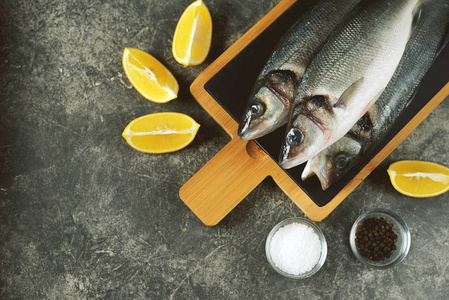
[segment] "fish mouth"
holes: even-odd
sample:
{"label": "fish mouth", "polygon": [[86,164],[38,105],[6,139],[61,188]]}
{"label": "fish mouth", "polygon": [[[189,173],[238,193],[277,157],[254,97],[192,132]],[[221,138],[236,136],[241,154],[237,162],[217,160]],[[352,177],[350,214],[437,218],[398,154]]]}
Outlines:
{"label": "fish mouth", "polygon": [[250,140],[255,139],[259,137],[256,133],[252,132],[254,133],[247,132],[243,132],[239,130],[238,133],[238,134],[242,140]]}
{"label": "fish mouth", "polygon": [[330,182],[328,177],[323,172],[320,168],[319,170],[315,170],[315,173],[319,180],[321,184],[322,190],[326,190],[330,185]]}
{"label": "fish mouth", "polygon": [[279,161],[279,165],[284,169],[290,169],[303,163],[307,161],[309,159],[305,158],[299,160],[295,158],[297,157],[289,158],[283,158],[281,157]]}
{"label": "fish mouth", "polygon": [[245,140],[247,139],[251,139],[252,134],[249,131],[249,127],[251,120],[251,114],[249,111],[244,115],[242,123],[240,122],[237,133],[240,138]]}
{"label": "fish mouth", "polygon": [[327,176],[326,175],[324,171],[320,166],[322,162],[323,161],[319,158],[316,157],[309,159],[302,173],[301,178],[304,181],[313,176],[314,175],[316,175],[320,182],[322,189],[322,190],[326,190],[330,185],[331,183],[329,177]]}
{"label": "fish mouth", "polygon": [[237,132],[238,136],[240,136],[243,140],[247,135],[247,128],[246,123],[247,123],[245,120],[244,126],[240,125]]}
{"label": "fish mouth", "polygon": [[315,173],[313,166],[312,167],[313,161],[312,163],[313,157],[312,159],[308,161],[301,175],[301,180],[304,181],[313,176]]}
{"label": "fish mouth", "polygon": [[280,166],[284,169],[289,169],[295,166],[296,166],[291,159],[284,159],[286,160],[281,160],[279,163]]}
{"label": "fish mouth", "polygon": [[[239,126],[237,133],[239,137],[243,140],[250,140],[258,138],[263,136],[264,134],[264,129],[266,128],[264,125],[265,122],[263,121],[256,126],[252,128],[251,129],[249,125],[251,121],[251,116],[248,116],[245,120],[245,122],[242,122]],[[257,128],[262,128],[260,129]]]}

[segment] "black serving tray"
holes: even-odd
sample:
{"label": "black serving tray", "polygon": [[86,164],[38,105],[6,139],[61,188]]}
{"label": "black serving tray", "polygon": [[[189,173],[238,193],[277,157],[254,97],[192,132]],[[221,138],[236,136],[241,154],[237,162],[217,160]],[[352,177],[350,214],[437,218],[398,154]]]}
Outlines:
{"label": "black serving tray", "polygon": [[[251,89],[258,75],[277,43],[295,22],[306,14],[309,9],[319,2],[316,0],[305,0],[295,2],[289,8],[246,47],[230,61],[205,84],[205,89],[231,116],[235,121],[239,122],[244,112]],[[447,45],[442,51],[423,79],[411,103],[400,116],[394,126],[380,142],[374,150],[369,153],[339,180],[325,191],[322,190],[319,181],[315,176],[305,181],[301,181],[301,174],[304,168],[305,164],[285,171],[318,206],[322,207],[331,201],[360,171],[412,118],[440,91],[449,80],[449,49]],[[286,130],[285,126],[272,133],[256,140],[257,144],[274,160],[278,159],[283,136]]]}

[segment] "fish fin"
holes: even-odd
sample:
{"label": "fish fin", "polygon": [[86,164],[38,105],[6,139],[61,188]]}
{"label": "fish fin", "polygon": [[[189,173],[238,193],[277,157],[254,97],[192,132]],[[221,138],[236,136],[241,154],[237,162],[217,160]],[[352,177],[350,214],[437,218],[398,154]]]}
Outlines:
{"label": "fish fin", "polygon": [[362,77],[355,82],[345,90],[338,100],[333,106],[335,108],[342,108],[347,107],[349,103],[354,100],[354,99],[353,95],[360,89],[364,82],[364,77]]}
{"label": "fish fin", "polygon": [[407,102],[403,108],[404,109],[408,107],[413,101],[415,97],[418,92],[419,88],[417,88],[421,85],[417,85],[419,86],[416,86],[414,90],[412,95],[411,95],[407,101]]}
{"label": "fish fin", "polygon": [[439,49],[435,57],[439,55],[442,50],[446,47],[449,41],[449,28],[447,28],[444,36],[444,39],[441,41]]}
{"label": "fish fin", "polygon": [[422,12],[421,5],[423,1],[418,1],[418,2],[413,12],[413,17],[411,29],[410,36],[411,36],[414,30],[419,26],[422,14]]}

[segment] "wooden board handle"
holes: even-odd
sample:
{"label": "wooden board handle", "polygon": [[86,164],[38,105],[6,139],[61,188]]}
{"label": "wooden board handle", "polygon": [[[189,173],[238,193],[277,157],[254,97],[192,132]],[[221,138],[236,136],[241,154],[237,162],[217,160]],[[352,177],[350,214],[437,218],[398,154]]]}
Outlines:
{"label": "wooden board handle", "polygon": [[219,222],[237,205],[262,181],[269,175],[265,166],[269,160],[267,155],[252,141],[248,143],[237,138],[229,143],[192,177],[184,184],[180,190],[180,197],[186,204],[198,217],[206,226],[214,226]]}

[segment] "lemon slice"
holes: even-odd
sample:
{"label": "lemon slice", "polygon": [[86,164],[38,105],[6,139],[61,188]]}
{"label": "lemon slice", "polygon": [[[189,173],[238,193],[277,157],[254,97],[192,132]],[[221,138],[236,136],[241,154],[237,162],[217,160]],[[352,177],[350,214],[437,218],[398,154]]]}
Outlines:
{"label": "lemon slice", "polygon": [[136,150],[147,153],[165,153],[177,151],[187,146],[193,141],[200,126],[194,119],[187,115],[181,113],[169,112],[163,112],[146,115],[138,118],[130,122],[124,130],[122,135],[130,146]]}
{"label": "lemon slice", "polygon": [[206,58],[210,49],[212,37],[212,19],[208,9],[202,0],[197,0],[187,7],[179,20],[174,34],[172,46],[172,52],[174,57],[177,62],[185,66],[192,66],[201,64]]}
{"label": "lemon slice", "polygon": [[399,192],[410,197],[425,198],[436,196],[444,193],[449,190],[449,170],[447,167],[434,163],[422,161],[399,161],[390,165],[387,171],[390,177],[391,182],[394,188]]}
{"label": "lemon slice", "polygon": [[178,93],[179,87],[175,78],[169,70],[164,65],[151,55],[141,50],[134,48],[125,48],[122,57],[122,62],[125,74],[132,85],[142,96],[151,101],[159,103],[165,103],[176,98]]}

